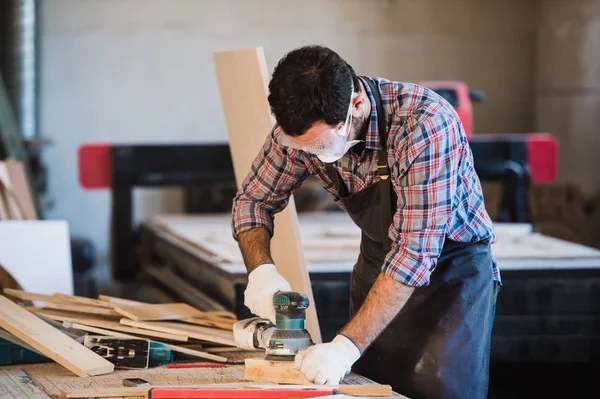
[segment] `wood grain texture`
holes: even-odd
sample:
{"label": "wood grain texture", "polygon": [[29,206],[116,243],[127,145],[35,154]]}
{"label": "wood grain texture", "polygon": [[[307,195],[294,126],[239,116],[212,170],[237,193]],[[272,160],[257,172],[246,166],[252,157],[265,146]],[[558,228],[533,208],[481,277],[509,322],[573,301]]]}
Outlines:
{"label": "wood grain texture", "polygon": [[221,329],[231,331],[233,330],[233,326],[237,321],[237,320],[217,318],[207,318],[209,319],[201,318],[187,318],[180,321],[182,321],[191,324]]}
{"label": "wood grain texture", "polygon": [[103,328],[119,332],[135,334],[146,337],[157,338],[173,341],[184,342],[188,342],[188,336],[183,334],[175,334],[153,330],[134,328],[123,325],[116,321],[101,318],[87,317],[81,317],[63,312],[44,310],[38,310],[35,314],[54,320],[60,321],[62,322],[67,321],[71,323],[76,323],[88,326]]}
{"label": "wood grain texture", "polygon": [[[238,190],[249,172],[252,164],[263,145],[274,124],[267,99],[268,71],[262,47],[249,49],[213,53],[213,57],[228,134],[232,158]],[[322,341],[312,289],[300,239],[297,213],[292,195],[286,208],[275,216],[275,229],[271,244],[271,252],[278,269],[282,276],[288,280],[293,290],[307,295],[311,305],[306,312],[307,317],[306,326],[314,342],[318,344]]]}
{"label": "wood grain texture", "polygon": [[295,369],[295,363],[292,361],[272,361],[256,358],[250,358],[245,360],[245,372],[244,379],[248,381],[268,382],[272,383],[283,384],[315,385],[307,379],[300,371]]}
{"label": "wood grain texture", "polygon": [[202,317],[204,313],[185,303],[167,303],[165,304],[151,304],[131,306],[122,305],[118,305],[113,309],[123,316],[135,321],[154,321],[179,320],[189,318]]}
{"label": "wood grain texture", "polygon": [[54,302],[46,302],[46,308],[81,313],[85,315],[95,315],[115,317],[120,317],[121,315],[112,309],[108,308],[80,304],[76,304],[71,302],[64,303]]}
{"label": "wood grain texture", "polygon": [[114,370],[114,365],[72,339],[5,297],[0,295],[0,326],[46,356],[54,360],[80,377],[110,373]]}
{"label": "wood grain texture", "polygon": [[97,299],[79,296],[63,294],[61,293],[54,293],[53,297],[54,296],[64,300],[78,304],[85,305],[94,306],[112,309],[116,306],[114,303],[103,301]]}
{"label": "wood grain texture", "polygon": [[146,303],[132,300],[121,298],[104,295],[98,295],[98,299],[102,301],[108,302],[113,304],[120,305],[132,306],[143,305],[148,304]]}
{"label": "wood grain texture", "polygon": [[285,384],[281,385],[275,384],[259,384],[255,385],[249,384],[244,386],[244,388],[265,389],[312,389],[310,390],[327,389],[336,390],[338,394],[342,395],[366,397],[387,397],[393,394],[392,388],[390,385],[370,384],[350,385],[352,384],[342,385],[318,385],[314,384],[309,386],[303,385]]}
{"label": "wood grain texture", "polygon": [[50,295],[41,294],[28,292],[22,290],[12,289],[6,289],[3,290],[4,295],[8,296],[12,298],[24,301],[37,301],[47,303],[55,303],[70,304],[67,300],[57,297]]}
{"label": "wood grain texture", "polygon": [[121,319],[120,323],[124,325],[134,327],[175,334],[181,334],[203,341],[215,343],[230,346],[237,346],[233,337],[233,332],[217,329],[181,323],[175,322],[139,322],[127,319]]}

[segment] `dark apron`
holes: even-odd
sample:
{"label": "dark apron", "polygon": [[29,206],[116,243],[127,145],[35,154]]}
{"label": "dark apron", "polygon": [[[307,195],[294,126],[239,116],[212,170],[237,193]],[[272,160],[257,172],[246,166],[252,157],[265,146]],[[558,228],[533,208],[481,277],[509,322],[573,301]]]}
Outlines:
{"label": "dark apron", "polygon": [[[493,280],[492,257],[489,243],[463,243],[455,242],[446,237],[442,252],[427,286],[416,288],[401,311],[354,365],[354,371],[379,383],[391,385],[395,391],[411,398],[486,398],[488,388],[490,341],[495,309],[496,284]],[[366,79],[376,100],[380,140],[383,148],[378,155],[381,180],[350,196],[345,184],[335,169],[328,163],[327,172],[336,185],[340,200],[351,218],[362,231],[360,254],[351,276],[350,317],[357,312],[379,274],[390,246],[387,232],[396,208],[396,196],[391,186],[387,157],[387,131],[378,88],[371,80]]]}

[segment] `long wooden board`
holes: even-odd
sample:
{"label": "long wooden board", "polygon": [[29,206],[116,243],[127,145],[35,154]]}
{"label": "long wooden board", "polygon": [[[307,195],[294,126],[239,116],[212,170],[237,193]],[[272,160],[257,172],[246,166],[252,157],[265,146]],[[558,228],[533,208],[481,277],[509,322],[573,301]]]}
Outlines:
{"label": "long wooden board", "polygon": [[219,328],[220,329],[232,331],[236,320],[216,318],[209,319],[199,318],[191,318],[187,319],[180,320],[187,323],[192,324],[209,327]]}
{"label": "long wooden board", "polygon": [[44,310],[40,310],[35,313],[53,320],[64,322],[65,321],[96,327],[103,328],[120,332],[135,334],[147,337],[158,338],[173,341],[184,342],[188,342],[188,336],[183,334],[174,334],[152,330],[128,327],[123,325],[118,322],[99,318],[87,317],[81,317],[69,315],[64,312],[59,312]]}
{"label": "long wooden board", "polygon": [[201,317],[204,313],[185,303],[166,303],[164,304],[151,304],[131,306],[123,305],[119,305],[114,308],[115,311],[124,316],[135,321],[154,321],[177,320],[190,318]]}
{"label": "long wooden board", "polygon": [[[268,87],[268,71],[262,47],[248,49],[213,53],[213,57],[227,128],[231,153],[238,189],[249,172],[252,164],[274,124],[267,99]],[[271,243],[271,252],[278,269],[284,278],[290,282],[293,290],[306,294],[311,304],[307,310],[307,329],[315,343],[322,342],[312,290],[300,239],[297,213],[292,195],[285,210],[275,216],[275,231]]]}
{"label": "long wooden board", "polygon": [[232,331],[228,331],[205,327],[175,322],[138,322],[127,319],[121,319],[120,323],[128,326],[175,334],[183,334],[191,338],[214,343],[230,346],[236,346]]}
{"label": "long wooden board", "polygon": [[[189,348],[185,348],[180,346],[152,340],[164,345],[174,352],[177,352],[200,358],[202,358],[219,362],[226,362],[229,360],[225,357]],[[76,323],[72,323],[71,327],[76,329],[102,335],[126,338],[139,338],[141,337],[100,328],[87,326]]]}
{"label": "long wooden board", "polygon": [[46,356],[54,360],[80,377],[84,377],[109,373],[114,371],[114,365],[40,319],[3,296],[0,296],[0,326],[25,342]]}
{"label": "long wooden board", "polygon": [[132,300],[121,298],[104,295],[99,295],[98,298],[99,300],[108,302],[113,304],[120,305],[135,306],[148,304],[146,303]]}

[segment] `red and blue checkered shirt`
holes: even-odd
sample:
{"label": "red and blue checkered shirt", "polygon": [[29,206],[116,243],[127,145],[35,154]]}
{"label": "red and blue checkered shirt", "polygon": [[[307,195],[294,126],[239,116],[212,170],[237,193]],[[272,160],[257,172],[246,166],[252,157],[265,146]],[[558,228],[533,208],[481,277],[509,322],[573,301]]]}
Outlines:
{"label": "red and blue checkered shirt", "polygon": [[[485,208],[480,181],[474,169],[472,153],[459,117],[451,105],[435,92],[419,85],[395,82],[380,78],[372,78],[379,87],[389,129],[388,138],[388,163],[392,176],[393,187],[398,198],[397,207],[389,233],[392,245],[382,266],[382,271],[396,280],[415,287],[427,284],[441,252],[445,237],[458,242],[495,241],[492,222]],[[306,152],[281,146],[277,140],[284,132],[276,126],[266,140],[233,202],[233,235],[235,239],[241,231],[264,226],[273,235],[274,214],[284,209],[290,196],[309,175],[314,175],[342,208],[333,183],[326,173],[324,165],[317,157]],[[382,149],[379,138],[375,100],[366,82],[365,87],[372,105],[370,121],[363,152],[350,151],[333,164],[348,188],[348,194],[353,194],[379,181],[377,170],[378,150]],[[500,273],[494,260],[493,275],[495,280],[500,281]]]}

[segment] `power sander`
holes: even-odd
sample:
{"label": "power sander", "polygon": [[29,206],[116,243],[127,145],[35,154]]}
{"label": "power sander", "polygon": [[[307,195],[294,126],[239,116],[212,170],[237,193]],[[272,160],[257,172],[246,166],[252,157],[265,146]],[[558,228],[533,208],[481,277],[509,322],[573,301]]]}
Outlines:
{"label": "power sander", "polygon": [[276,316],[275,326],[270,320],[256,317],[236,322],[233,327],[234,338],[238,347],[249,350],[262,349],[266,351],[265,360],[292,361],[298,352],[312,346],[313,342],[308,332],[305,328],[306,310],[309,305],[308,297],[300,293],[288,291],[278,291],[273,298],[273,304]]}

